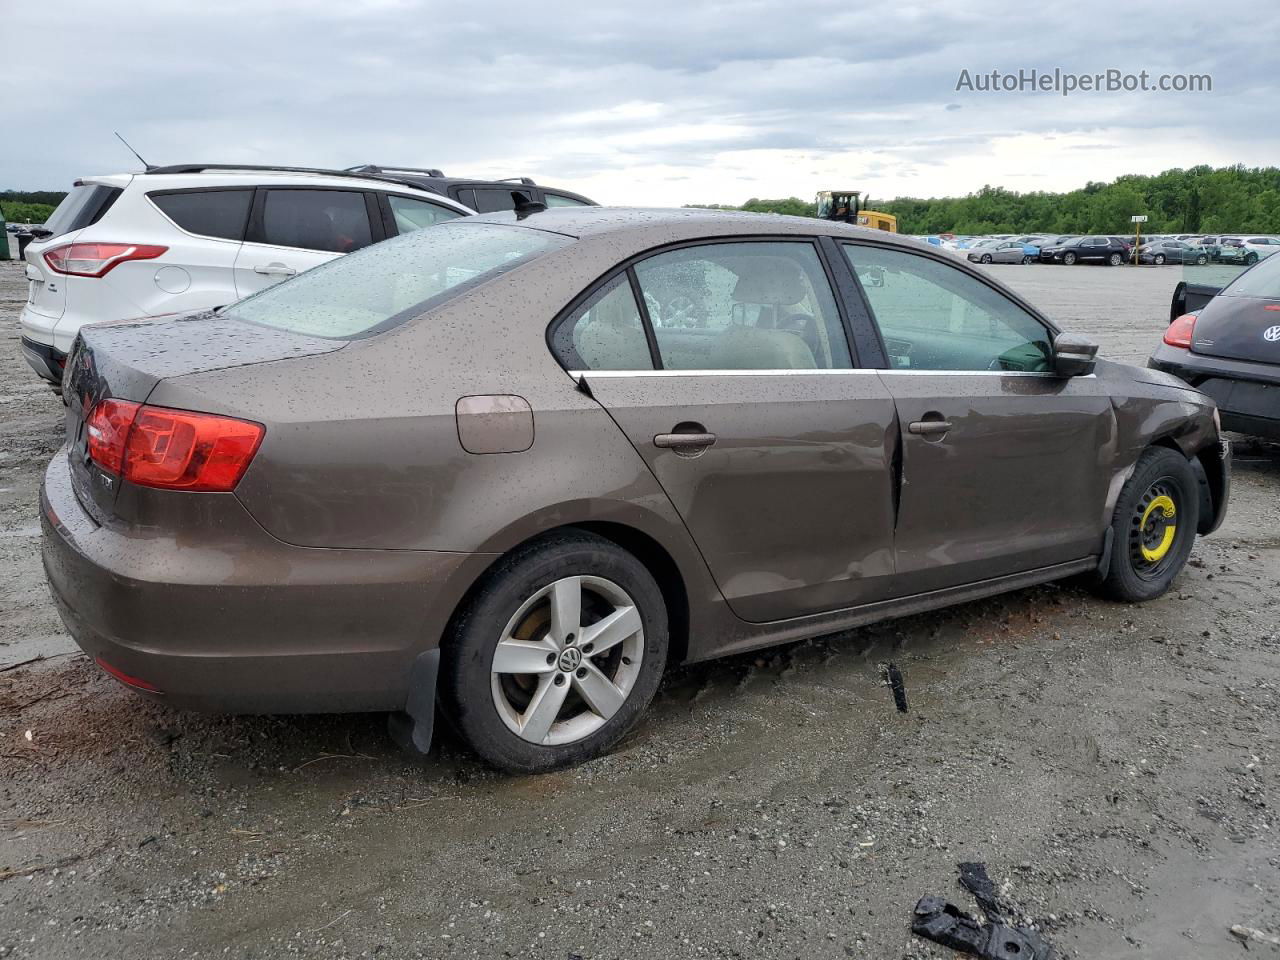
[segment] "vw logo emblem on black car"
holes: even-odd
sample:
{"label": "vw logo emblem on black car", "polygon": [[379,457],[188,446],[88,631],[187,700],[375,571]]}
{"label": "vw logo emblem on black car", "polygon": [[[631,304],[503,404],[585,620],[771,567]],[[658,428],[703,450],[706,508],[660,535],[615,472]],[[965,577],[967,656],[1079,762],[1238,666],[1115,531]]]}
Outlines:
{"label": "vw logo emblem on black car", "polygon": [[1280,341],[1280,325],[1274,325],[1265,330],[1262,337],[1269,342],[1275,342]]}

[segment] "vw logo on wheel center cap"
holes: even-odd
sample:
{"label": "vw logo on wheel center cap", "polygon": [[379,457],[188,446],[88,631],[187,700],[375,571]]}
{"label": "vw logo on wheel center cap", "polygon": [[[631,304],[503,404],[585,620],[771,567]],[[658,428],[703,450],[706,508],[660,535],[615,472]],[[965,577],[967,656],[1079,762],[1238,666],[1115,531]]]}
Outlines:
{"label": "vw logo on wheel center cap", "polygon": [[580,665],[583,658],[581,650],[575,647],[567,647],[560,655],[558,663],[560,670],[567,672],[575,671]]}

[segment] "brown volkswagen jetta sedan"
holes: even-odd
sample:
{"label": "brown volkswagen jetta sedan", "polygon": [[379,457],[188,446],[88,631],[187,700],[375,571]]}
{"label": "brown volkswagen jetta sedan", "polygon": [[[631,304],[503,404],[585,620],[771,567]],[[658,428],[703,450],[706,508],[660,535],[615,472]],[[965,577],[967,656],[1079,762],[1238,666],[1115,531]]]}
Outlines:
{"label": "brown volkswagen jetta sedan", "polygon": [[712,212],[566,208],[460,219],[356,252],[214,313],[85,328],[66,367],[67,443],[49,465],[43,489],[44,559],[56,603],[78,644],[123,683],[178,706],[240,712],[391,710],[400,739],[424,750],[437,706],[482,757],[511,771],[545,770],[601,754],[634,724],[654,694],[665,665],[773,645],[1089,571],[1111,597],[1140,602],[1166,591],[1197,536],[1217,528],[1228,502],[1228,461],[1211,400],[1164,373],[1106,362],[1005,287],[945,254],[886,233],[814,220]]}

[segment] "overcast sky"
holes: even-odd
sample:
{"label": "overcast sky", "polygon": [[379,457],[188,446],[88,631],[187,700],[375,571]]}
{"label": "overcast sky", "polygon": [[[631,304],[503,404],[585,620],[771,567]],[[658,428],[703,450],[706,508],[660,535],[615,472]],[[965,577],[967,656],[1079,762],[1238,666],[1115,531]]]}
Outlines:
{"label": "overcast sky", "polygon": [[[0,187],[66,189],[76,176],[138,169],[111,133],[119,129],[150,163],[201,161],[343,166],[364,162],[442,167],[449,175],[532,176],[612,204],[740,203],[750,197],[806,197],[825,187],[857,187],[875,197],[957,195],[991,184],[1018,190],[1069,189],[1085,182],[1202,163],[1263,165],[1280,162],[1274,54],[1280,19],[1278,4],[1164,3],[1066,3],[1051,11],[1033,4],[755,0],[723,4],[683,0],[544,4],[397,0],[246,3],[230,0],[95,3],[0,0],[6,90],[0,96]],[[1078,73],[1117,69],[1213,75],[1213,93],[957,93],[959,73],[1057,68]]]}

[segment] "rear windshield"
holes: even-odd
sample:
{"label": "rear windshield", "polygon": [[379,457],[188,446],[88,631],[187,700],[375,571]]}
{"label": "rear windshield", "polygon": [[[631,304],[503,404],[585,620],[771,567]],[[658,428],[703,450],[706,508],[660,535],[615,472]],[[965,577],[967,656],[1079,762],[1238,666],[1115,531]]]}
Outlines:
{"label": "rear windshield", "polygon": [[339,339],[353,339],[371,335],[414,316],[538,256],[573,242],[569,237],[531,229],[466,222],[460,219],[419,230],[341,257],[223,309],[225,314],[238,319],[309,335]]}
{"label": "rear windshield", "polygon": [[1280,254],[1276,254],[1261,261],[1251,268],[1241,273],[1221,291],[1221,295],[1269,299],[1280,299]]}
{"label": "rear windshield", "polygon": [[122,191],[118,188],[99,184],[85,184],[73,187],[44,225],[52,238],[81,229],[94,223],[102,216]]}

